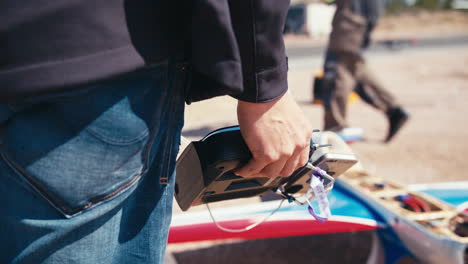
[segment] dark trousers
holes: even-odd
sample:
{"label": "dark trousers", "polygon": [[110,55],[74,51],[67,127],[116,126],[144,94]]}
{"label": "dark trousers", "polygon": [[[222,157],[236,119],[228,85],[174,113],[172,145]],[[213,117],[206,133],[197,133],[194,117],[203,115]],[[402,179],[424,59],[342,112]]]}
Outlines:
{"label": "dark trousers", "polygon": [[398,106],[395,99],[381,84],[375,77],[366,65],[364,60],[361,55],[356,55],[343,53],[336,56],[336,62],[334,63],[334,69],[327,68],[325,76],[326,80],[323,85],[329,86],[325,89],[331,93],[324,105],[325,114],[324,121],[324,129],[329,130],[338,131],[348,126],[346,115],[347,115],[347,101],[350,94],[354,89],[364,101],[378,110],[386,113],[391,109]]}
{"label": "dark trousers", "polygon": [[354,13],[351,7],[351,0],[342,0],[337,3],[337,9],[334,20],[333,27],[328,46],[327,54],[324,67],[324,76],[323,89],[327,94],[324,101],[324,130],[338,131],[348,126],[347,119],[347,100],[351,92],[355,90],[364,101],[380,111],[386,113],[391,109],[398,106],[395,99],[381,84],[374,76],[367,66],[361,52],[365,47],[372,29],[366,18]]}

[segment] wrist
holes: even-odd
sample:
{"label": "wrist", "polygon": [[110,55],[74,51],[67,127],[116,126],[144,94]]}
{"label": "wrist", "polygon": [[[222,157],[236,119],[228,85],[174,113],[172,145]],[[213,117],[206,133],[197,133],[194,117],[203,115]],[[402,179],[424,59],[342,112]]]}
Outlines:
{"label": "wrist", "polygon": [[275,105],[279,102],[285,100],[286,97],[289,96],[289,93],[286,93],[281,96],[270,101],[264,102],[250,102],[246,101],[238,100],[238,109],[268,109]]}

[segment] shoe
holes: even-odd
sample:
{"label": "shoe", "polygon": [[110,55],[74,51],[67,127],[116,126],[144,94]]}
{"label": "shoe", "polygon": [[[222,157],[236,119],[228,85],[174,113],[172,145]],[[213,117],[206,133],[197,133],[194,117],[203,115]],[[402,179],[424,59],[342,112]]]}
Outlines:
{"label": "shoe", "polygon": [[357,141],[361,141],[364,139],[363,136],[363,129],[361,128],[356,128],[343,128],[342,130],[335,132],[341,139],[347,143],[352,143]]}
{"label": "shoe", "polygon": [[404,109],[400,107],[396,107],[388,111],[387,115],[389,122],[389,129],[388,134],[385,140],[385,144],[391,141],[392,139],[407,121],[409,119],[409,115]]}

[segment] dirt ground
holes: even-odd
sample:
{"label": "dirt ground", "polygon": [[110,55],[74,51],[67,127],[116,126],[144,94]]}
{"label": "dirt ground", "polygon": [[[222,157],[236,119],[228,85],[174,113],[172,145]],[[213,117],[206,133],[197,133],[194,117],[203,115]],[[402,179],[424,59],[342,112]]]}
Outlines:
{"label": "dirt ground", "polygon": [[[387,122],[383,115],[360,101],[350,106],[348,119],[353,127],[360,127],[364,129],[365,140],[351,145],[365,167],[374,174],[404,184],[456,181],[468,181],[468,45],[449,45],[440,47],[424,48],[411,48],[387,52],[368,57],[368,64],[387,89],[391,91],[411,114],[410,120],[393,141],[388,144],[381,143],[387,132]],[[426,38],[456,35],[468,36],[468,13],[451,13],[437,14],[438,18],[424,14],[411,17],[402,16],[398,17],[390,16],[383,21],[376,34],[376,38],[393,37],[405,37]],[[189,139],[196,140],[212,130],[225,126],[236,124],[236,102],[227,96],[189,105],[186,110],[186,123],[183,133]],[[321,59],[311,58],[311,67],[291,67],[289,74],[289,86],[302,109],[316,128],[322,128],[322,106],[310,104],[312,98],[311,91],[312,74],[316,71]],[[178,263],[202,263],[195,260],[198,254],[213,255],[205,251],[223,252],[229,248],[233,250],[240,247],[235,245],[230,247],[217,244],[210,248],[205,244],[201,250],[193,250],[194,245],[186,245],[186,251],[180,246],[176,247]],[[286,40],[287,45],[299,46],[308,44],[325,45],[323,40],[312,40],[301,37],[293,37]],[[361,256],[354,255],[340,261],[311,261],[316,259],[303,259],[294,263],[360,263]],[[344,248],[355,247],[360,240],[351,235],[339,238]],[[233,262],[222,258],[210,263],[260,263],[253,255],[248,259],[243,258]],[[296,244],[291,241],[285,244],[283,250],[296,246],[300,247],[305,243],[321,243],[316,239],[307,242],[301,241]],[[263,256],[283,249],[276,247],[263,250]],[[286,260],[276,261],[270,258],[269,263],[293,263]],[[257,250],[251,245],[246,245],[240,252],[250,249]],[[294,259],[301,259],[299,252],[294,254]],[[323,239],[336,239],[331,235]],[[180,212],[175,204],[175,212]]]}
{"label": "dirt ground", "polygon": [[[349,107],[349,121],[352,127],[363,127],[365,140],[351,145],[361,160],[368,169],[386,178],[391,178],[403,184],[467,180],[468,163],[466,159],[468,151],[468,46],[456,45],[426,49],[410,48],[397,51],[392,51],[372,57],[368,56],[368,65],[387,88],[411,114],[410,120],[393,141],[389,144],[382,144],[382,140],[387,132],[387,121],[381,113],[377,112],[361,101]],[[236,124],[236,102],[227,96],[193,104],[186,108],[186,124],[182,133],[190,139],[197,140],[213,129]],[[322,107],[310,104],[312,99],[311,90],[312,75],[320,68],[314,67],[301,67],[297,69],[291,67],[289,73],[289,87],[314,127],[322,129]],[[447,20],[447,14],[442,14],[430,24],[426,24],[420,38],[427,38],[432,27],[432,38],[442,37],[437,33],[442,31],[446,34],[468,36],[468,13],[457,12],[448,14],[459,14],[459,18],[450,20],[447,24],[440,22]],[[383,36],[387,31],[396,35],[395,16],[382,21],[383,28],[377,33]],[[421,15],[413,19],[412,26],[399,26],[403,36],[417,27],[413,26],[424,24],[428,15]],[[287,45],[305,45],[304,42],[286,39]],[[405,16],[400,18],[404,21],[411,19]],[[413,37],[419,36],[413,30]]]}
{"label": "dirt ground", "polygon": [[[390,178],[404,184],[430,182],[464,180],[468,179],[467,171],[468,165],[465,158],[468,153],[468,133],[467,129],[468,99],[468,47],[453,47],[449,49],[441,49],[425,51],[409,52],[402,51],[391,56],[382,56],[374,59],[369,57],[369,65],[375,69],[375,73],[386,87],[397,97],[403,107],[408,109],[411,114],[411,119],[407,124],[390,144],[382,144],[381,141],[387,132],[387,121],[382,114],[371,109],[361,101],[349,107],[349,121],[353,127],[362,127],[365,132],[365,141],[354,143],[352,147],[366,167],[386,178]],[[322,111],[321,107],[309,105],[311,76],[310,71],[290,71],[290,85],[311,122],[320,128],[322,124]]]}
{"label": "dirt ground", "polygon": [[[368,169],[382,176],[404,184],[464,180],[468,180],[468,163],[466,159],[468,151],[468,47],[458,47],[418,51],[402,51],[375,58],[369,58],[369,65],[375,69],[375,73],[386,87],[395,95],[403,106],[409,110],[411,117],[407,124],[392,142],[384,145],[381,141],[387,133],[387,121],[381,113],[374,110],[361,101],[349,107],[349,121],[351,126],[364,128],[365,141],[352,144],[352,147],[363,163]],[[184,134],[191,139],[198,139],[209,131],[221,127],[236,124],[235,110],[236,106],[234,99],[226,97],[193,104],[187,107]],[[305,113],[316,128],[322,128],[322,106],[309,104],[312,98],[310,86],[314,69],[303,69],[289,72],[289,86]]]}

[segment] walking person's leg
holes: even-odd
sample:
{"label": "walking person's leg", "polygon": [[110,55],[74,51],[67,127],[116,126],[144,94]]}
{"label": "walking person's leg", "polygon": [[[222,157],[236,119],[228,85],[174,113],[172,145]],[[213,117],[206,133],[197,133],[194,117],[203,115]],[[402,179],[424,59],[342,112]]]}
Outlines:
{"label": "walking person's leg", "polygon": [[[336,2],[337,7],[332,24],[333,28],[329,39],[327,57],[325,65],[325,75],[324,82],[327,88],[325,89],[330,95],[324,103],[324,130],[341,131],[348,126],[346,118],[347,112],[347,103],[348,97],[353,90],[356,84],[355,69],[355,64],[361,48],[366,22],[364,18],[352,13],[353,4],[351,0],[341,0]],[[327,65],[331,53],[336,60],[335,67],[328,70]]]}
{"label": "walking person's leg", "polygon": [[364,59],[357,64],[358,78],[359,84],[356,88],[356,92],[364,99],[364,101],[376,109],[385,113],[389,111],[392,108],[399,106],[395,98],[389,91],[385,89],[381,83],[370,70],[366,65]]}
{"label": "walking person's leg", "polygon": [[330,91],[330,95],[324,103],[324,130],[339,131],[349,126],[346,118],[347,114],[347,101],[350,94],[353,90],[356,84],[354,69],[354,65],[355,59],[353,55],[341,54],[338,57],[334,73],[329,80],[325,82],[328,87],[324,90]]}
{"label": "walking person's leg", "polygon": [[366,65],[364,60],[363,60],[357,64],[358,78],[359,83],[356,88],[356,91],[363,100],[367,103],[383,113],[389,121],[389,131],[384,141],[388,142],[392,139],[409,118],[409,115],[405,109],[399,104],[397,100],[388,90],[384,88],[380,81],[375,76]]}

